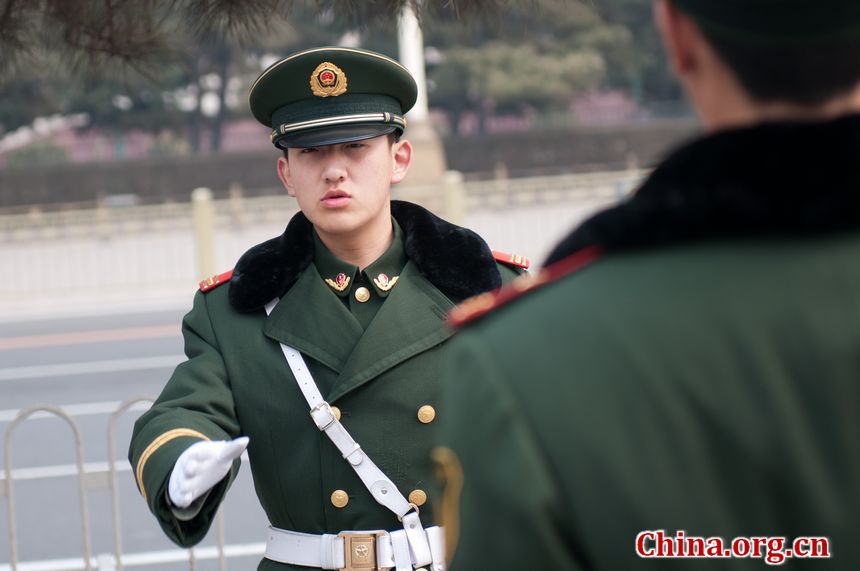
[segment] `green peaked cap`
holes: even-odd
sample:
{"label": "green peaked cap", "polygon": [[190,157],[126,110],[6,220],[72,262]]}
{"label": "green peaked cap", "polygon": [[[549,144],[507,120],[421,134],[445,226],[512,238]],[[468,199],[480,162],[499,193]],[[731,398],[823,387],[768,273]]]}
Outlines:
{"label": "green peaked cap", "polygon": [[361,140],[405,129],[405,113],[416,103],[417,85],[407,69],[389,56],[366,50],[336,47],[320,47],[292,54],[268,67],[250,88],[249,103],[253,115],[261,123],[272,128],[272,143],[281,148],[322,146]]}
{"label": "green peaked cap", "polygon": [[671,0],[675,5],[695,19],[705,31],[725,37],[762,43],[802,43],[853,38],[860,39],[860,0]]}

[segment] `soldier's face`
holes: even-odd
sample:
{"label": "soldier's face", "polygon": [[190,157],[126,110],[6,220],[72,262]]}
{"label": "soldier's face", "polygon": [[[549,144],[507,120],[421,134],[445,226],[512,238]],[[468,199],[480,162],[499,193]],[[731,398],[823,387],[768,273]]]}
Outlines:
{"label": "soldier's face", "polygon": [[403,180],[411,162],[411,145],[405,140],[391,144],[387,135],[361,141],[305,149],[290,148],[286,157],[278,160],[279,175],[289,195],[295,197],[302,211],[319,231],[329,234],[351,234],[373,224],[390,224],[390,186]]}

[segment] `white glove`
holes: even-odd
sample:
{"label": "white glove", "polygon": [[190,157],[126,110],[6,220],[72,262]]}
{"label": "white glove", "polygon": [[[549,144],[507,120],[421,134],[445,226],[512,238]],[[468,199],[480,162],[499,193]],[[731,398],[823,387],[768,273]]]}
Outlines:
{"label": "white glove", "polygon": [[249,437],[240,437],[231,441],[203,441],[195,443],[184,451],[177,460],[169,480],[168,490],[170,502],[178,508],[187,508],[193,501],[202,496],[225,477],[231,468],[233,461],[243,453],[249,442]]}

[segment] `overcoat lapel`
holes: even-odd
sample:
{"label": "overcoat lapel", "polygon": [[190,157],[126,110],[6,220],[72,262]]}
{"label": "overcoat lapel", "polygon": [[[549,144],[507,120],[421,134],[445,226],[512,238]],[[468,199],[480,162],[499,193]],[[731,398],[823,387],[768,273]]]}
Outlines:
{"label": "overcoat lapel", "polygon": [[422,275],[411,260],[405,266],[398,282],[356,345],[340,373],[327,400],[332,402],[400,363],[443,342],[454,333],[446,324],[445,315],[455,305]]}
{"label": "overcoat lapel", "polygon": [[325,285],[315,266],[311,264],[300,276],[294,285],[288,290],[268,317],[264,329],[264,334],[270,338],[293,347],[335,371],[340,373],[364,331],[354,316],[345,308],[341,302]]}

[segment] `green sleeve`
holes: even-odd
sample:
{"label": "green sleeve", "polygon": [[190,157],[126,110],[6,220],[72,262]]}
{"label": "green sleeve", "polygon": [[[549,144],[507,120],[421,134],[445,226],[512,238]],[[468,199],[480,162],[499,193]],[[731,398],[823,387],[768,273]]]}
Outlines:
{"label": "green sleeve", "polygon": [[151,409],[139,418],[135,424],[129,451],[129,457],[140,491],[167,536],[178,545],[191,546],[202,540],[211,525],[218,507],[238,470],[241,461],[236,460],[229,475],[212,489],[196,516],[190,519],[178,519],[166,500],[166,489],[169,476],[178,457],[189,446],[201,440],[230,440],[240,435],[230,383],[210,318],[205,295],[197,292],[192,310],[184,317],[182,329],[187,360],[178,366]]}
{"label": "green sleeve", "polygon": [[542,448],[505,380],[506,372],[496,365],[492,351],[473,334],[465,331],[452,342],[443,370],[443,401],[440,443],[454,451],[462,465],[463,483],[459,509],[459,537],[450,571],[481,569],[532,569],[577,570],[563,534],[558,507],[561,503],[557,483],[544,458]]}

